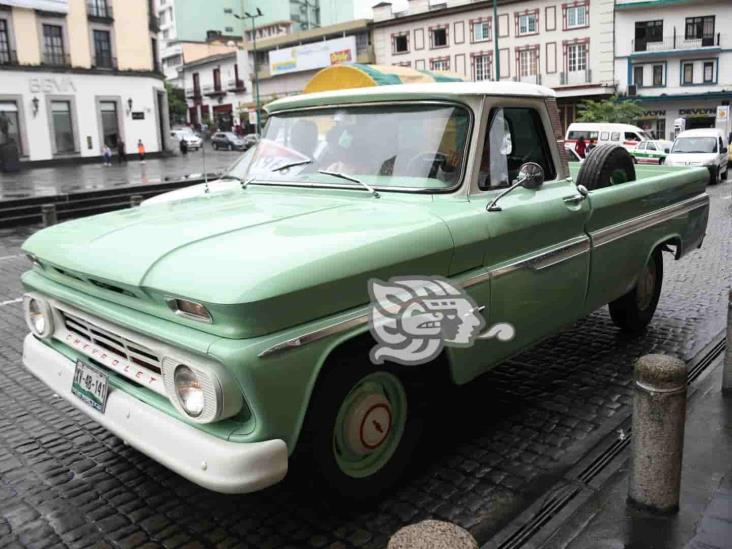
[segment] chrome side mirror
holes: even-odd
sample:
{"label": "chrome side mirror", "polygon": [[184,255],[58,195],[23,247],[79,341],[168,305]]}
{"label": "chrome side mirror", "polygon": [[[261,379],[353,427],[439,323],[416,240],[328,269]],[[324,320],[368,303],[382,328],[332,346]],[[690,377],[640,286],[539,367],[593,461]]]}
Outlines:
{"label": "chrome side mirror", "polygon": [[522,165],[519,170],[518,177],[514,184],[518,184],[525,188],[534,190],[540,187],[544,181],[544,170],[540,165],[534,162],[527,162]]}

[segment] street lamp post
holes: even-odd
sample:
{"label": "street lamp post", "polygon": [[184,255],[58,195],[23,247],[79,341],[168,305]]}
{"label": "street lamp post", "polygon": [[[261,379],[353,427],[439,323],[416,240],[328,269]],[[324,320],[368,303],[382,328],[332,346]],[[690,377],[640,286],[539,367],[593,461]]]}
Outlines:
{"label": "street lamp post", "polygon": [[[233,14],[237,19],[243,20],[248,19],[252,22],[251,23],[253,46],[252,54],[253,56],[254,78],[255,106],[256,122],[256,133],[259,137],[261,130],[260,111],[259,81],[258,76],[257,53],[256,42],[255,19],[263,15],[263,14],[258,6],[255,14],[251,14],[248,12],[243,12],[243,15]],[[242,37],[246,43],[245,32],[243,30]]]}

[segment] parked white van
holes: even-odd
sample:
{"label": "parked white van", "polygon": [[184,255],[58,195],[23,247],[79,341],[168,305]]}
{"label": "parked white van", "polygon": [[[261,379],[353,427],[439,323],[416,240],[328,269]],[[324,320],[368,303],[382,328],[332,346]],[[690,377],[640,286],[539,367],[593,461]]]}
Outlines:
{"label": "parked white van", "polygon": [[710,173],[710,183],[715,184],[727,178],[729,161],[727,136],[722,130],[714,128],[688,130],[681,132],[676,138],[671,149],[670,154],[666,156],[665,164],[669,166],[706,166]]}
{"label": "parked white van", "polygon": [[621,145],[629,151],[633,151],[640,141],[650,140],[653,138],[639,127],[627,124],[607,123],[572,123],[568,128],[565,138],[565,143],[573,148],[579,138],[582,137],[588,146],[593,140],[596,145],[607,144],[609,143]]}

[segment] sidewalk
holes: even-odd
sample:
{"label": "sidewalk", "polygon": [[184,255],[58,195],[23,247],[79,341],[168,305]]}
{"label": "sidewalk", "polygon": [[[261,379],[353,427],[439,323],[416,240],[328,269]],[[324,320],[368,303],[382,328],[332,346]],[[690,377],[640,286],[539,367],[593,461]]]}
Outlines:
{"label": "sidewalk", "polygon": [[[121,165],[115,163],[109,168],[100,163],[29,169],[16,173],[0,173],[0,201],[19,198],[56,195],[84,191],[103,189],[134,184],[144,184],[158,182],[166,178],[174,179],[191,174],[200,174],[204,172],[202,151],[194,151],[185,156],[177,155],[173,157],[149,159],[143,164],[136,160],[131,160]],[[214,151],[207,147],[205,157],[205,171],[210,173],[226,169],[241,156],[242,152]]]}
{"label": "sidewalk", "polygon": [[629,461],[616,473],[593,499],[565,523],[544,547],[575,549],[621,548],[666,549],[722,549],[732,547],[732,396],[724,397],[721,392],[722,362],[721,356],[690,397],[686,423],[680,507],[678,514],[665,518],[635,510],[627,506]]}

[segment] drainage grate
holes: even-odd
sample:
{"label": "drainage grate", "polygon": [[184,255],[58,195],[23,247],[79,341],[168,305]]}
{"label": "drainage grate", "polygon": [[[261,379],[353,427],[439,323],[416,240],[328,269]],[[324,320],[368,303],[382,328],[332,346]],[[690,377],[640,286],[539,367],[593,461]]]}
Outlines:
{"label": "drainage grate", "polygon": [[[610,463],[629,446],[631,439],[631,432],[629,427],[624,437],[615,439],[611,444],[596,456],[577,476],[577,481],[567,479],[551,490],[535,513],[495,547],[499,549],[519,549],[528,543],[540,530],[546,526],[581,493],[594,478]],[[705,349],[691,361],[687,374],[687,384],[691,385],[726,349],[726,340],[723,338]]]}

